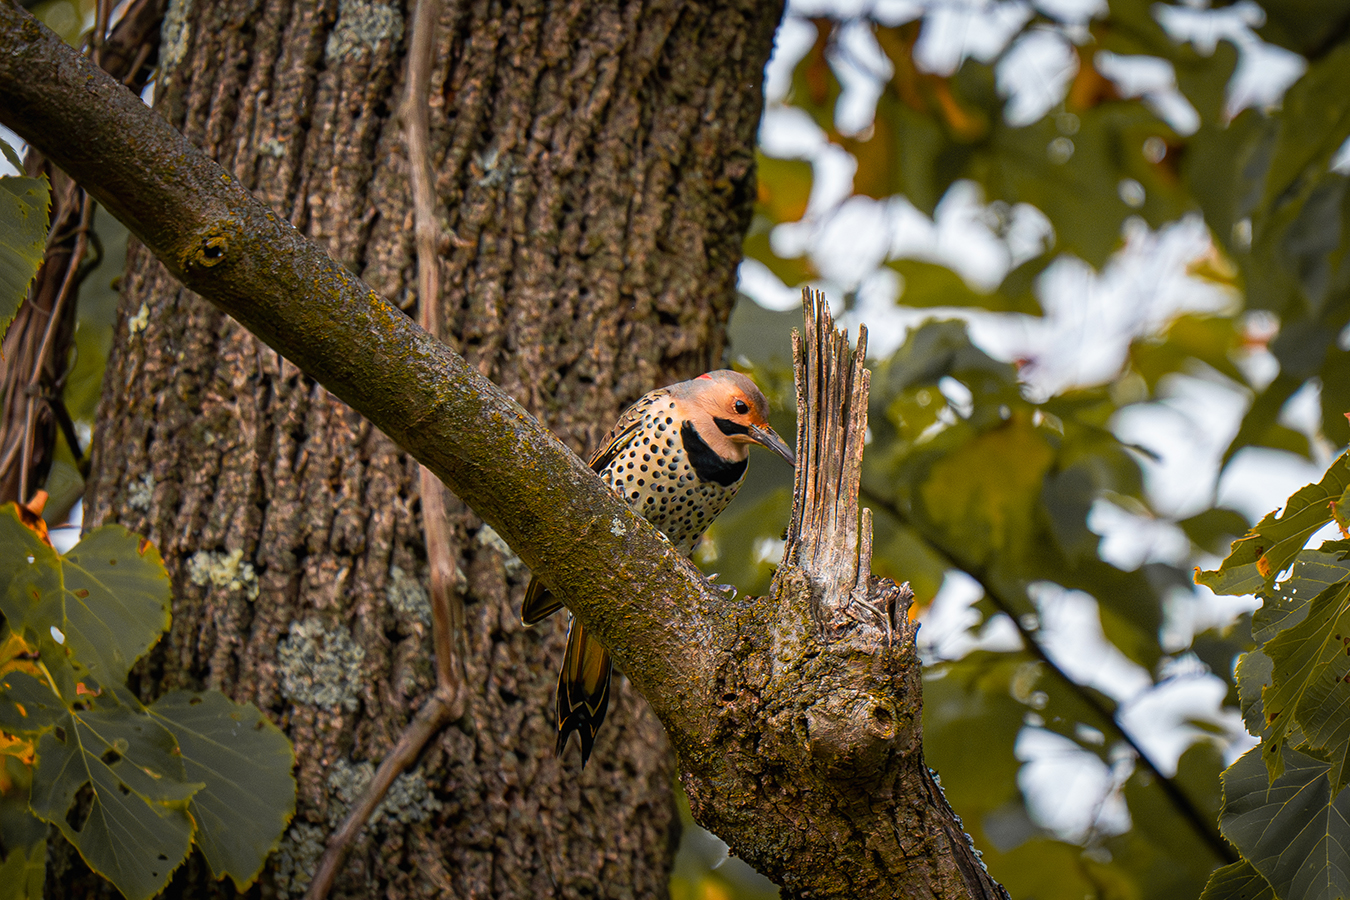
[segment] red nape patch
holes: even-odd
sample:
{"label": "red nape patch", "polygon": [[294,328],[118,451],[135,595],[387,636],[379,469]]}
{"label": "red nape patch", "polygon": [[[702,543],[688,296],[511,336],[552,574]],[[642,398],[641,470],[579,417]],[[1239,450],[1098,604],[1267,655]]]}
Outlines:
{"label": "red nape patch", "polygon": [[[710,373],[705,373],[698,376],[696,380],[703,379],[712,380]],[[1350,418],[1350,414],[1347,414],[1347,418]]]}

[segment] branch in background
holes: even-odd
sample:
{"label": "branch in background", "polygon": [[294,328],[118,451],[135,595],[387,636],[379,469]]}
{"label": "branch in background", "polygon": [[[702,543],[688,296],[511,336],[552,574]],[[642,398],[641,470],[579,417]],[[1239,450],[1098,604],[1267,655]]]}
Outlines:
{"label": "branch in background", "polygon": [[[328,895],[353,843],[396,777],[416,762],[427,742],[445,726],[463,716],[466,702],[465,675],[462,641],[464,616],[461,589],[456,582],[442,482],[425,466],[419,465],[422,522],[429,567],[436,687],[373,776],[363,795],[331,837],[306,894],[307,900],[321,900]],[[437,213],[430,153],[428,112],[433,40],[440,9],[439,0],[417,0],[409,48],[407,75],[407,94],[402,112],[405,128],[415,213],[418,272],[419,325],[436,340],[441,338],[441,316]]]}
{"label": "branch in background", "polygon": [[[45,480],[55,454],[58,427],[84,471],[87,466],[60,398],[74,336],[79,286],[88,271],[77,248],[97,239],[89,230],[89,211],[84,193],[53,166],[36,147],[30,146],[24,166],[30,175],[45,174],[54,186],[51,215],[51,230],[46,255],[27,298],[11,326],[0,349],[0,455],[0,502],[27,499]],[[109,73],[138,94],[147,82],[158,46],[165,0],[133,0],[105,40],[111,2],[100,0],[89,48]],[[48,514],[58,519],[65,511],[54,507]]]}
{"label": "branch in background", "polygon": [[1041,662],[1130,747],[1139,761],[1155,780],[1176,810],[1217,857],[1229,864],[1239,859],[1233,848],[1222,838],[1215,823],[1202,813],[1175,781],[1162,773],[1158,766],[1116,717],[1099,699],[1068,675],[1052,658],[1030,630],[1026,628],[1011,603],[994,586],[982,568],[962,559],[932,536],[920,530],[906,514],[893,503],[864,488],[860,491],[862,498],[920,536],[948,567],[965,572],[979,584],[992,604],[1010,619],[1029,653]]}

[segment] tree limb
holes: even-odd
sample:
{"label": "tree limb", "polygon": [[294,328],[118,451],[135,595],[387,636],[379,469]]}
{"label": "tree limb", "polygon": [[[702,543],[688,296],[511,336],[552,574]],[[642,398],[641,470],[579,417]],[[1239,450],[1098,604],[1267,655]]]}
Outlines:
{"label": "tree limb", "polygon": [[602,641],[671,734],[697,817],[797,897],[1006,897],[982,867],[922,759],[919,668],[906,588],[870,575],[870,518],[858,519],[858,477],[865,425],[868,375],[821,305],[808,304],[807,336],[799,351],[799,463],[797,500],[785,560],[769,598],[728,599],[524,410],[451,351],[327,256],[114,81],[94,69],[7,0],[0,4],[0,121],[48,154],[129,227],[177,278],[225,311],[370,420],[439,477],[503,536]]}
{"label": "tree limb", "polygon": [[212,302],[375,424],[428,468],[496,530],[611,647],[627,674],[670,726],[697,728],[700,724],[682,690],[690,680],[683,659],[700,638],[720,597],[659,533],[624,504],[565,446],[508,396],[317,247],[123,87],[83,59],[10,0],[0,1],[0,121],[42,150],[125,224],[183,284]]}

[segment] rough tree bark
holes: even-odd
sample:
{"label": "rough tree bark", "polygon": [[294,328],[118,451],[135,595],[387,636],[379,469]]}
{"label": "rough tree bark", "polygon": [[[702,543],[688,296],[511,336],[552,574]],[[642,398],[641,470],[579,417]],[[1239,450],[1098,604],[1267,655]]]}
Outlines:
{"label": "rough tree bark", "polygon": [[[984,871],[922,760],[917,663],[900,588],[870,576],[869,524],[857,515],[857,475],[865,428],[867,375],[825,318],[808,320],[828,346],[798,382],[809,411],[800,418],[798,502],[784,563],[772,597],[732,600],[716,589],[495,386],[328,259],[134,100],[0,5],[0,31],[27,41],[23,52],[0,56],[0,119],[41,146],[112,209],[180,277],[366,414],[492,523],[606,645],[666,726],[700,817],[730,840],[732,848],[784,883],[792,897],[999,897],[1002,891]],[[513,841],[517,821],[479,840]],[[51,72],[51,80],[23,80],[25,66]],[[125,135],[144,131],[135,153],[127,152]],[[519,772],[520,757],[502,760],[508,778]],[[194,359],[184,351],[173,364],[190,368]]]}
{"label": "rough tree bark", "polygon": [[[774,2],[556,3],[451,3],[440,25],[430,120],[443,234],[444,331],[473,367],[500,385],[577,450],[587,452],[626,404],[660,383],[689,377],[718,363],[752,191],[753,142],[760,111],[760,79],[780,10]],[[144,691],[207,685],[270,711],[297,745],[300,808],[269,879],[294,896],[368,760],[378,763],[433,684],[416,464],[366,421],[181,285],[149,254],[133,248],[99,420],[85,522],[118,521],[154,540],[174,575],[174,628],[142,675]],[[429,748],[411,780],[353,854],[335,896],[663,896],[674,838],[671,761],[662,728],[630,686],[619,687],[597,759],[582,773],[576,758],[553,759],[550,704],[563,623],[525,632],[518,623],[519,595],[529,572],[476,516],[452,500],[449,523],[467,611],[469,714]],[[235,0],[171,5],[156,105],[174,125],[346,267],[409,310],[417,301],[406,154],[397,109],[402,93],[405,8],[381,3]],[[71,871],[49,879],[62,896],[87,896],[92,883]]]}

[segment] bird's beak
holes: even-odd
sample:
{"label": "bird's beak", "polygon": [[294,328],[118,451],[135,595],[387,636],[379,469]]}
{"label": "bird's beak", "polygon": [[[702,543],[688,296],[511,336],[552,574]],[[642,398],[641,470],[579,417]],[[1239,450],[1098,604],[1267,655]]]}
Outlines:
{"label": "bird's beak", "polygon": [[769,426],[750,425],[748,429],[748,436],[757,443],[771,450],[786,460],[791,465],[795,467],[796,463],[794,452],[778,434]]}

